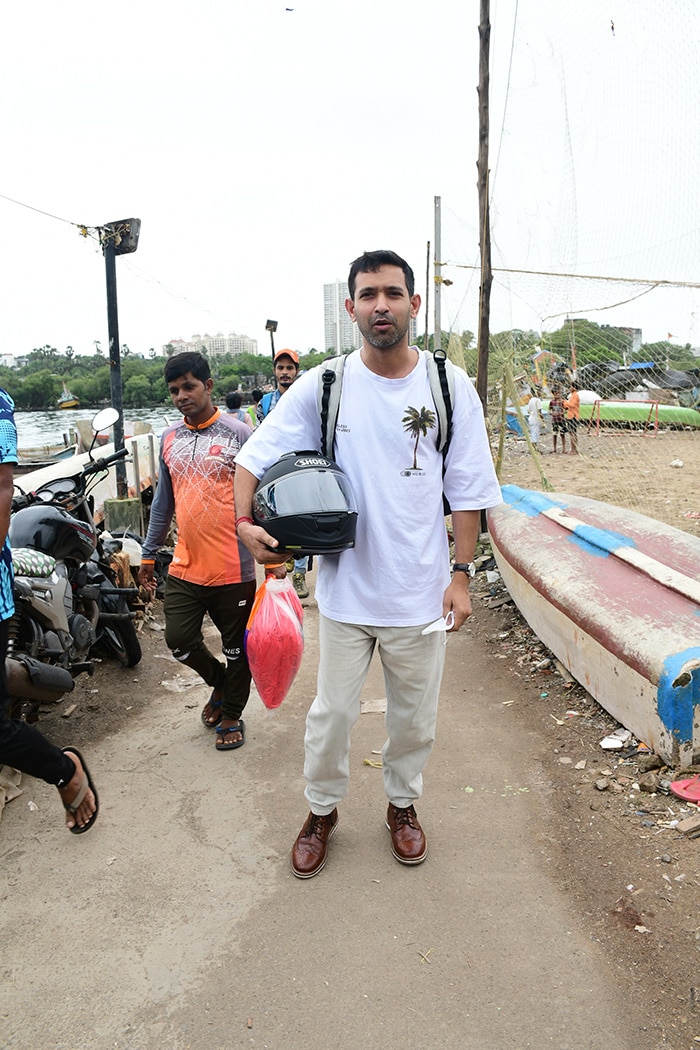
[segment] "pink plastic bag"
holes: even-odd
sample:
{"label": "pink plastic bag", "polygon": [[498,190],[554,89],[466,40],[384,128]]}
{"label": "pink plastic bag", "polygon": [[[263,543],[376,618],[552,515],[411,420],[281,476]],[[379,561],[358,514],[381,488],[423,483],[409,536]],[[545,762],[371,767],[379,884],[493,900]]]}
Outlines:
{"label": "pink plastic bag", "polygon": [[286,577],[281,580],[269,575],[258,589],[246,628],[244,645],[253,680],[264,704],[269,709],[277,709],[286,696],[300,666],[303,653],[303,608],[290,579]]}

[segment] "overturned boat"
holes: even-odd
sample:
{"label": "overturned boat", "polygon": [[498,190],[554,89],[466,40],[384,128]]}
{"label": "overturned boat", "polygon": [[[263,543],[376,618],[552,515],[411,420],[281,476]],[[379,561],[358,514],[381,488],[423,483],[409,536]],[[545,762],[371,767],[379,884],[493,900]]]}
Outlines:
{"label": "overturned boat", "polygon": [[498,567],[511,596],[531,628],[603,708],[671,765],[691,765],[700,755],[700,538],[632,511],[584,497],[539,492],[508,484],[502,488],[504,502],[488,512],[489,530]]}

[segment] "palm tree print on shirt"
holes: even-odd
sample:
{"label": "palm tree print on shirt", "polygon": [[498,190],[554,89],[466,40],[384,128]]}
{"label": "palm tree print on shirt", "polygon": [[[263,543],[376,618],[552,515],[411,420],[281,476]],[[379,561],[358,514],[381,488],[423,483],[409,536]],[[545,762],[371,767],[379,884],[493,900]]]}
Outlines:
{"label": "palm tree print on shirt", "polygon": [[435,427],[436,423],[436,415],[434,411],[428,408],[424,407],[419,410],[409,405],[402,420],[403,428],[415,438],[413,453],[413,461],[412,470],[417,470],[417,456],[418,446],[421,435],[426,436],[429,430]]}

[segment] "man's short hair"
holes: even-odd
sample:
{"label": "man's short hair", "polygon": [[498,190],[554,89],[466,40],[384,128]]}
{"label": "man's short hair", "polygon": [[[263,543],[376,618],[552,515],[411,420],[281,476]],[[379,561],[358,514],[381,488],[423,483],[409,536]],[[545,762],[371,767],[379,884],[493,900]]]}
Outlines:
{"label": "man's short hair", "polygon": [[227,408],[231,410],[235,410],[240,409],[242,402],[242,395],[236,391],[231,391],[227,393],[225,401]]}
{"label": "man's short hair", "polygon": [[263,395],[263,390],[257,389],[253,389],[251,395],[254,403],[257,405],[260,400],[262,399]]}
{"label": "man's short hair", "polygon": [[403,271],[409,296],[413,296],[415,285],[414,273],[408,263],[393,251],[383,250],[369,252],[365,252],[351,264],[348,280],[350,298],[354,301],[355,293],[356,278],[359,273],[375,273],[383,266],[397,266]]}
{"label": "man's short hair", "polygon": [[167,384],[189,372],[203,383],[212,378],[208,361],[200,352],[190,351],[171,356],[167,361],[164,368],[164,377]]}

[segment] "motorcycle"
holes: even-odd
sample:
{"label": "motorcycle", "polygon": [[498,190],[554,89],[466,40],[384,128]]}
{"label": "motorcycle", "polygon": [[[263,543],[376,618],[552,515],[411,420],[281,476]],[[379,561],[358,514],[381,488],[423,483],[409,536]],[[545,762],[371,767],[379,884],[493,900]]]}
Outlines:
{"label": "motorcycle", "polygon": [[94,522],[94,500],[90,493],[102,474],[128,453],[124,448],[107,457],[92,459],[92,452],[98,432],[114,424],[116,412],[107,408],[93,419],[94,438],[90,451],[90,461],[75,475],[49,481],[33,491],[13,497],[9,536],[13,559],[15,614],[8,622],[8,657],[6,663],[10,696],[19,702],[30,701],[24,714],[28,721],[35,721],[39,703],[58,699],[74,687],[74,678],[81,673],[93,674],[92,650],[99,650],[114,656],[125,666],[135,666],[141,658],[141,649],[130,606],[139,598],[137,587],[119,587],[110,558],[114,545],[108,551]]}

